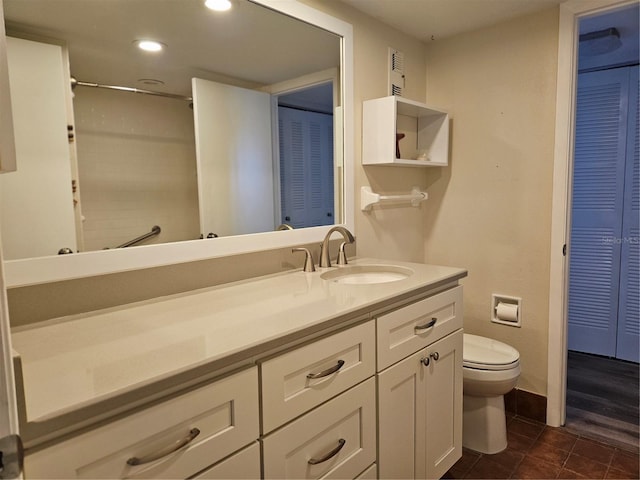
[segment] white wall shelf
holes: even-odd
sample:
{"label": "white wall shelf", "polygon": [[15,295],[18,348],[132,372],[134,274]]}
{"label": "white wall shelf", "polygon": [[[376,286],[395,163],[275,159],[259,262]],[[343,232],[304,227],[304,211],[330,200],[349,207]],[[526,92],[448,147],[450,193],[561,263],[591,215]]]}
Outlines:
{"label": "white wall shelf", "polygon": [[[389,165],[415,167],[447,166],[449,153],[449,116],[446,112],[429,107],[427,105],[397,96],[390,96],[363,101],[363,150],[362,161],[363,165]],[[396,157],[396,134],[405,134],[404,138],[399,142],[400,158]]]}

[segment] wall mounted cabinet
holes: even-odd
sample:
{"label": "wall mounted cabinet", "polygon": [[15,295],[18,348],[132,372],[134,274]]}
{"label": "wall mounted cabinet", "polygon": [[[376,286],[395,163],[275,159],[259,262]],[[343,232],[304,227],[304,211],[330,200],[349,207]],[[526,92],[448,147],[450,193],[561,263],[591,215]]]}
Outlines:
{"label": "wall mounted cabinet", "polygon": [[[427,105],[397,96],[391,96],[363,102],[363,146],[362,161],[363,165],[390,165],[415,167],[424,166],[447,166],[449,153],[449,116],[446,112],[428,107]],[[402,139],[397,140],[397,135],[403,135]]]}

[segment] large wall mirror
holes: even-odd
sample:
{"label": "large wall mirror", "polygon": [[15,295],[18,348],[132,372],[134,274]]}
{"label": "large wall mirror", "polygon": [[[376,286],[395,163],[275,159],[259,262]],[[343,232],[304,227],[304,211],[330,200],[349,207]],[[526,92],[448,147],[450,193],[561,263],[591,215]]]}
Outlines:
{"label": "large wall mirror", "polygon": [[[8,287],[27,285],[190,261],[319,241],[332,224],[353,226],[352,155],[352,26],[293,0],[232,0],[229,11],[211,10],[200,0],[3,0],[18,169],[1,177],[3,250]],[[160,41],[160,51],[141,51],[140,40]]]}

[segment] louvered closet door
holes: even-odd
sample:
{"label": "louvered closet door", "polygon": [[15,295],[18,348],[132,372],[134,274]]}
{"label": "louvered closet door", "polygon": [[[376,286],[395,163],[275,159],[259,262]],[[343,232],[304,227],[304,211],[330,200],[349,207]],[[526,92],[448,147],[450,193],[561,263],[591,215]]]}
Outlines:
{"label": "louvered closet door", "polygon": [[620,298],[619,305],[617,346],[617,358],[637,362],[639,361],[640,329],[640,231],[640,146],[639,93],[640,85],[638,75],[638,66],[631,68],[630,75],[628,130],[623,216],[621,248]]}
{"label": "louvered closet door", "polygon": [[569,332],[569,349],[615,357],[617,334],[618,301],[621,245],[623,197],[626,144],[628,92],[628,69],[615,69],[579,75],[577,100],[571,237],[568,314]]}
{"label": "louvered closet door", "polygon": [[333,150],[333,119],[331,115],[282,107],[278,107],[279,125],[280,173],[282,222],[297,228],[335,224],[333,205],[334,199]]}

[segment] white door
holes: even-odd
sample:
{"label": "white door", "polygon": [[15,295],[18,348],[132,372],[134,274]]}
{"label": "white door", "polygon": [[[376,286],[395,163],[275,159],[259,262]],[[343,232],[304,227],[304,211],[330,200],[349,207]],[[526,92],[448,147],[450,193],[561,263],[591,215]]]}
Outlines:
{"label": "white door", "polygon": [[17,169],[0,177],[2,201],[1,209],[3,230],[2,235],[4,255],[7,260],[55,255],[64,247],[77,252],[77,244],[71,168],[67,127],[67,109],[65,91],[70,88],[65,82],[65,75],[62,46],[15,38],[7,38],[7,47],[16,154],[19,158]]}
{"label": "white door", "polygon": [[194,78],[192,82],[193,90],[195,129],[201,232],[206,238],[209,232],[221,236],[236,235],[271,231],[275,230],[271,118],[271,96],[266,93]]}

